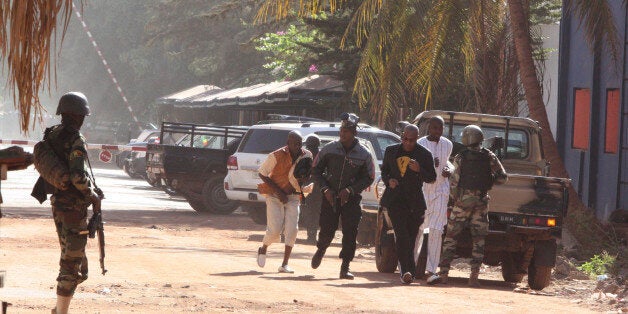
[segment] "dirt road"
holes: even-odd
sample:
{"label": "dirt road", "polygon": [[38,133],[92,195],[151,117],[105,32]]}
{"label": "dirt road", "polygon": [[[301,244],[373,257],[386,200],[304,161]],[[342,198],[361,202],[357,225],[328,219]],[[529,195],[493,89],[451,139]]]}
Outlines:
{"label": "dirt road", "polygon": [[[542,313],[584,313],[592,310],[567,298],[538,294],[514,293],[515,286],[503,282],[499,273],[490,268],[480,276],[484,288],[474,289],[466,287],[467,272],[453,271],[450,285],[428,286],[422,281],[409,286],[400,285],[397,274],[382,274],[375,271],[373,247],[360,247],[351,268],[357,276],[354,281],[339,280],[339,237],[330,248],[318,270],[310,269],[310,259],[316,247],[298,241],[290,262],[296,274],[278,274],[277,269],[281,262],[283,246],[279,244],[270,247],[266,267],[262,269],[255,264],[255,253],[264,233],[264,227],[255,224],[245,215],[237,212],[228,216],[221,216],[195,213],[183,199],[173,198],[142,181],[128,178],[121,170],[95,169],[99,184],[107,196],[103,204],[107,241],[106,276],[100,274],[96,241],[89,240],[90,278],[80,286],[71,307],[73,313],[83,313],[274,312],[416,312],[455,313],[459,312],[510,313],[529,312]],[[9,180],[2,182],[4,218],[0,219],[0,270],[6,270],[5,287],[0,289],[0,299],[12,303],[8,313],[42,313],[49,310],[54,303],[59,250],[48,202],[40,206],[29,195],[37,174],[30,168],[24,171],[9,174]],[[305,239],[305,232],[300,232],[299,239]]]}

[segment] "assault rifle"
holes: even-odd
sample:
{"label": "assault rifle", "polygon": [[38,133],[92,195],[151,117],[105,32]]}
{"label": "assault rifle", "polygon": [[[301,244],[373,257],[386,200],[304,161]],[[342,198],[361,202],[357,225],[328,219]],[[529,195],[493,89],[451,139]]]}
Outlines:
{"label": "assault rifle", "polygon": [[103,276],[107,271],[104,264],[105,252],[105,238],[102,217],[102,212],[98,212],[93,214],[89,221],[88,226],[89,238],[95,238],[96,234],[98,235],[99,253],[99,261]]}

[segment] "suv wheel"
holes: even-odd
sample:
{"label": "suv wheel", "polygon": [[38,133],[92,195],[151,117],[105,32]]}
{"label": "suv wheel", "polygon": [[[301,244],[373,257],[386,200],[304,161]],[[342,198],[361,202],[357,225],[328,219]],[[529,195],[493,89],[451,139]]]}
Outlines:
{"label": "suv wheel", "polygon": [[375,242],[375,236],[376,232],[375,228],[377,227],[377,215],[367,212],[363,212],[362,217],[359,224],[357,237],[356,239],[359,244],[366,245],[373,245]]}
{"label": "suv wheel", "polygon": [[203,201],[206,207],[210,208],[213,213],[220,214],[229,214],[236,210],[239,206],[239,202],[228,199],[224,190],[223,177],[215,177],[207,180],[204,185],[202,193]]}
{"label": "suv wheel", "polygon": [[247,205],[246,204],[245,209],[249,216],[256,224],[263,225],[267,225],[267,221],[266,208],[265,204],[261,203],[259,204],[261,205]]}
{"label": "suv wheel", "polygon": [[386,225],[383,210],[379,210],[377,217],[377,225],[375,245],[375,252],[376,266],[378,271],[384,273],[392,273],[397,269],[398,259],[395,244],[394,235],[387,232],[392,228]]}

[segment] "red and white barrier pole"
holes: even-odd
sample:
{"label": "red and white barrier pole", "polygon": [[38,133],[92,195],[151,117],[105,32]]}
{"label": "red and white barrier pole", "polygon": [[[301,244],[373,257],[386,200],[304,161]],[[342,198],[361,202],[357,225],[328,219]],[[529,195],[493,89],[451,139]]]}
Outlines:
{"label": "red and white barrier pole", "polygon": [[130,105],[123,91],[113,73],[113,72],[108,64],[91,33],[88,27],[83,19],[81,14],[72,1],[72,8],[81,24],[84,30],[92,44],[96,52],[100,58],[110,78],[116,87],[130,114],[133,119],[138,126],[141,130],[141,126]]}

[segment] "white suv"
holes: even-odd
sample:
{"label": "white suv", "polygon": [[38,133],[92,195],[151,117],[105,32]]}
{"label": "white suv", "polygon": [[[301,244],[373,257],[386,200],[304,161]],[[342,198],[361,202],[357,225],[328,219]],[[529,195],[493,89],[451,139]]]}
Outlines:
{"label": "white suv", "polygon": [[[245,202],[245,206],[253,219],[257,222],[262,222],[265,217],[259,210],[264,204],[264,197],[257,192],[257,185],[262,182],[258,174],[258,168],[268,154],[285,145],[289,131],[298,130],[302,135],[304,139],[310,134],[318,134],[321,138],[321,148],[327,142],[338,139],[340,122],[315,122],[313,123],[279,123],[255,125],[248,130],[234,155],[230,156],[227,163],[228,173],[224,180],[224,186],[226,194],[229,199]],[[400,136],[390,132],[366,125],[359,124],[357,136],[371,151],[377,161],[376,178],[379,177],[379,166],[381,165],[386,147],[390,145],[400,143]],[[375,181],[371,187],[363,192],[362,207],[376,209],[379,204],[374,194]]]}

